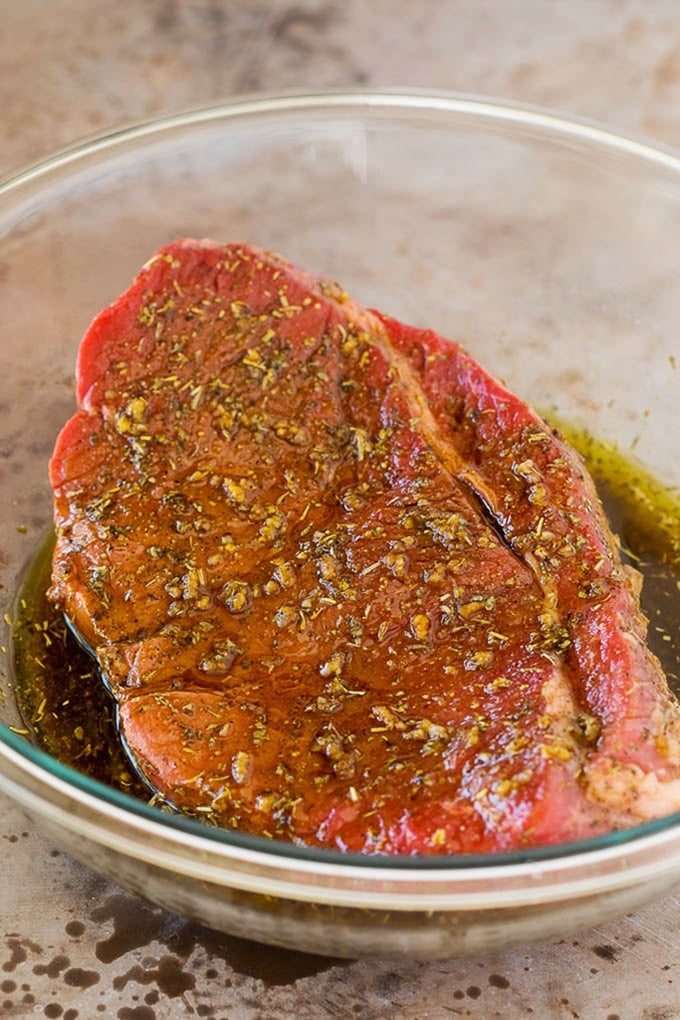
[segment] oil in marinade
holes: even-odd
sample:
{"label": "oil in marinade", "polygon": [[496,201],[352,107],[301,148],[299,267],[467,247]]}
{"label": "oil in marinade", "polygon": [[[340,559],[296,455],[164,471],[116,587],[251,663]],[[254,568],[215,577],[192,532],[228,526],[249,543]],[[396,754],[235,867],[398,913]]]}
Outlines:
{"label": "oil in marinade", "polygon": [[[148,801],[151,792],[135,772],[123,749],[115,720],[115,706],[98,673],[96,663],[79,644],[45,594],[49,586],[53,541],[52,537],[40,551],[19,595],[13,650],[14,676],[20,710],[33,741],[56,758],[98,780]],[[623,558],[643,574],[642,607],[649,620],[648,644],[660,660],[674,694],[680,694],[680,499],[611,445],[598,441],[587,432],[563,428],[570,442],[581,452],[595,481],[613,531],[620,537]]]}
{"label": "oil in marinade", "polygon": [[134,772],[118,738],[115,720],[115,707],[99,676],[96,662],[79,644],[67,626],[63,617],[45,596],[49,586],[54,538],[51,534],[41,548],[26,578],[19,595],[13,637],[13,665],[15,689],[22,717],[34,743],[62,762],[96,779],[136,796],[149,800],[149,790]]}

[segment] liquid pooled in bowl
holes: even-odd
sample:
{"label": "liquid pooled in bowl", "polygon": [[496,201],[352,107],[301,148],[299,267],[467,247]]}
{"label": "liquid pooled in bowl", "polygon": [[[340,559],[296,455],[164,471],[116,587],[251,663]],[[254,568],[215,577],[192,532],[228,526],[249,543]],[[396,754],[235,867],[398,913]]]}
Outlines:
{"label": "liquid pooled in bowl", "polygon": [[[53,543],[52,535],[41,547],[19,593],[13,645],[14,687],[29,739],[60,761],[104,783],[144,800],[153,796],[147,785],[139,778],[124,751],[116,724],[114,702],[102,683],[95,661],[80,645],[45,594],[49,586]],[[582,454],[596,483],[613,531],[620,537],[623,559],[637,568],[643,576],[642,607],[649,620],[648,645],[661,662],[673,692],[680,695],[680,499],[629,458],[584,431],[561,426],[570,441]]]}
{"label": "liquid pooled in bowl", "polygon": [[50,534],[39,549],[19,593],[13,635],[13,683],[19,708],[30,740],[58,760],[97,780],[137,797],[149,800],[150,792],[131,766],[118,736],[114,702],[103,685],[96,662],[82,647],[46,595],[50,582],[54,535]]}

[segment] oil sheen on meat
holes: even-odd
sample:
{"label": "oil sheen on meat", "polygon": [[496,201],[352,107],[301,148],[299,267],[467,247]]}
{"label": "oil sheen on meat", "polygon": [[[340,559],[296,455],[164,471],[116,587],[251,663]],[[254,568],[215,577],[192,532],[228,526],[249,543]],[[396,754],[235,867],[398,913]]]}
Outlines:
{"label": "oil sheen on meat", "polygon": [[358,306],[338,285],[251,246],[186,240],[164,248],[147,263],[129,290],[95,319],[80,347],[77,374],[78,413],[64,426],[51,463],[57,538],[50,595],[93,651],[116,704],[121,739],[148,785],[173,805],[225,827],[308,845],[371,853],[466,853],[515,849],[585,838],[680,809],[680,713],[657,661],[647,649],[636,574],[623,564],[583,461],[534,411],[490,376],[460,345]]}

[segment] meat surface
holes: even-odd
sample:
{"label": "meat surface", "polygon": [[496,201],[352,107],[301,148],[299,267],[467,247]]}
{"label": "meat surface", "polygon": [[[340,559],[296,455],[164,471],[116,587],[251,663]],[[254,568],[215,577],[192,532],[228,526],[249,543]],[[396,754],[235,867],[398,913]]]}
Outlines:
{"label": "meat surface", "polygon": [[338,285],[252,247],[186,240],[163,249],[147,263],[129,290],[95,319],[81,344],[77,370],[78,411],[61,432],[51,464],[57,534],[51,596],[94,652],[117,706],[121,737],[142,776],[165,801],[219,825],[314,846],[378,853],[465,853],[516,849],[588,837],[680,809],[680,715],[657,660],[647,650],[636,574],[624,566],[581,458],[540,417],[487,373],[460,345],[357,306]]}

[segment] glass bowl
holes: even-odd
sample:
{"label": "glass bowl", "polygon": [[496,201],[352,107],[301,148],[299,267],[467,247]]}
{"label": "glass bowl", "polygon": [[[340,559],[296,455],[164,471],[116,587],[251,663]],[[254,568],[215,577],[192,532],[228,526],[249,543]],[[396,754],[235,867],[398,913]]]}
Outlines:
{"label": "glass bowl", "polygon": [[[357,299],[399,318],[463,341],[479,360],[542,411],[634,454],[643,465],[672,488],[680,484],[677,438],[680,372],[674,370],[680,318],[680,156],[604,129],[513,105],[442,94],[334,93],[321,95],[254,98],[141,125],[78,146],[23,172],[0,186],[0,294],[3,364],[0,379],[0,468],[4,511],[0,520],[1,611],[11,619],[18,584],[50,524],[52,500],[45,471],[57,431],[73,410],[73,374],[78,341],[93,315],[127,286],[139,266],[162,244],[186,235],[250,241],[339,280]],[[22,736],[8,652],[0,667],[0,786],[58,845],[102,873],[164,907],[228,933],[328,955],[437,957],[495,949],[559,935],[623,913],[672,888],[680,879],[680,815],[585,843],[487,857],[371,858],[307,850],[221,831],[162,812],[86,777],[40,751]]]}

